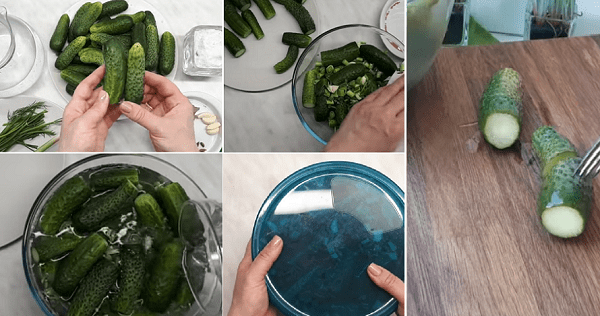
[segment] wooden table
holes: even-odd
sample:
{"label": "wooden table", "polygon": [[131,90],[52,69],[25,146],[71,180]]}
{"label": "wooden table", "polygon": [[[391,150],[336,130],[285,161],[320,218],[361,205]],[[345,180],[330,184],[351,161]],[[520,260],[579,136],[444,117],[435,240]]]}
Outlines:
{"label": "wooden table", "polygon": [[[540,184],[538,179],[539,165],[531,150],[531,135],[536,128],[544,124],[554,125],[559,132],[569,138],[582,154],[600,137],[600,38],[582,37],[543,41],[521,42],[481,47],[447,48],[441,50],[430,72],[408,95],[408,117],[407,148],[408,178],[407,261],[408,315],[598,315],[600,308],[600,204],[596,202],[585,232],[579,238],[564,240],[551,236],[544,230],[536,213],[536,198]],[[522,130],[518,144],[504,151],[492,149],[483,139],[476,124],[479,99],[493,73],[502,67],[512,67],[522,75],[524,91],[524,110]],[[597,178],[594,182],[595,201],[600,201],[600,186]]]}

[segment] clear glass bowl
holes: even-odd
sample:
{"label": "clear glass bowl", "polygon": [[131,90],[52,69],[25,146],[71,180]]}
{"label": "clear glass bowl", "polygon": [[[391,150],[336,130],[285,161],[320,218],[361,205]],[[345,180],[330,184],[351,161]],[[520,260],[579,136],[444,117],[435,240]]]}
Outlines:
{"label": "clear glass bowl", "polygon": [[[142,154],[136,155],[102,154],[85,158],[70,165],[55,176],[45,187],[36,199],[31,209],[25,226],[22,247],[22,255],[25,274],[33,297],[46,315],[66,315],[66,304],[52,304],[44,292],[44,288],[40,276],[34,268],[36,264],[32,256],[31,248],[34,237],[34,232],[39,231],[39,221],[43,212],[43,207],[58,187],[70,178],[86,170],[104,165],[125,164],[146,168],[159,174],[161,182],[166,181],[179,182],[191,200],[198,202],[206,201],[207,197],[202,190],[193,180],[177,167],[159,158]],[[216,278],[220,280],[221,260],[211,260],[211,258],[221,258],[221,251],[220,242],[216,239],[213,225],[209,216],[202,215],[199,211],[199,217],[205,228],[206,248],[209,261],[209,266],[206,279],[212,280]],[[208,301],[221,299],[221,291],[215,291],[215,286],[210,286],[200,294],[205,305]],[[194,303],[185,315],[194,315],[205,307]]]}
{"label": "clear glass bowl", "polygon": [[398,55],[403,56],[404,52],[404,44],[391,34],[379,28],[367,25],[352,24],[337,27],[329,30],[316,37],[306,49],[302,53],[295,67],[292,79],[292,99],[296,113],[305,129],[316,139],[323,144],[326,144],[334,133],[334,130],[329,126],[327,121],[323,122],[317,122],[314,118],[313,108],[305,108],[302,103],[302,94],[305,74],[315,67],[315,63],[320,60],[320,52],[337,48],[347,44],[352,41],[363,42],[373,45],[384,51],[388,51],[386,43],[399,50],[388,54],[398,65],[403,61]]}
{"label": "clear glass bowl", "polygon": [[184,57],[183,70],[185,74],[192,76],[218,76],[222,74],[223,43],[222,26],[204,26],[200,25],[193,28],[185,35],[183,45],[183,51]]}

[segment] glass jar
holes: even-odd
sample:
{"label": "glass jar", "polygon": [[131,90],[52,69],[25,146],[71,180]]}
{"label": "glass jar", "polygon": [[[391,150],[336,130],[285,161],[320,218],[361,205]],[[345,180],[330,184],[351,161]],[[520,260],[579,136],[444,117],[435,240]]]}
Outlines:
{"label": "glass jar", "polygon": [[223,32],[221,26],[196,26],[189,31],[185,36],[184,41],[184,61],[183,70],[185,74],[192,76],[219,76],[222,74],[223,62]]}

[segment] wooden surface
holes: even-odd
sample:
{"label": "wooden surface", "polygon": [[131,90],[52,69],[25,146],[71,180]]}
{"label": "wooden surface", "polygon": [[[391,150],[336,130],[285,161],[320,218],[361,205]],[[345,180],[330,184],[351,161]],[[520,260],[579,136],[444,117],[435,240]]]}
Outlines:
{"label": "wooden surface", "polygon": [[[408,177],[407,262],[408,315],[598,315],[600,308],[600,205],[599,179],[594,180],[595,202],[585,233],[576,239],[564,240],[553,237],[544,230],[536,213],[536,198],[539,187],[537,161],[532,157],[531,136],[534,130],[542,124],[554,125],[560,133],[568,137],[582,154],[600,135],[600,39],[586,37],[555,40],[511,43],[484,47],[449,48],[441,50],[430,72],[408,95]],[[494,150],[483,140],[476,124],[479,98],[493,73],[502,67],[513,67],[523,76],[524,106],[523,126],[518,144],[505,151]]]}

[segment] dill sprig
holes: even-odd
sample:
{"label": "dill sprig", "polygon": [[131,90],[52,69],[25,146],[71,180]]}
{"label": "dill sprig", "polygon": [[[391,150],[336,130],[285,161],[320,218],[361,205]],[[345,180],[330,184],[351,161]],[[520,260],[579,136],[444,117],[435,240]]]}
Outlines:
{"label": "dill sprig", "polygon": [[46,123],[44,119],[47,112],[45,102],[35,102],[30,105],[16,110],[12,113],[7,114],[8,122],[3,124],[4,128],[0,133],[0,152],[5,152],[9,150],[15,145],[19,144],[24,146],[33,151],[39,147],[36,145],[25,142],[41,135],[54,136],[56,133],[48,128],[56,124],[60,124],[62,120],[60,118],[51,122]]}

